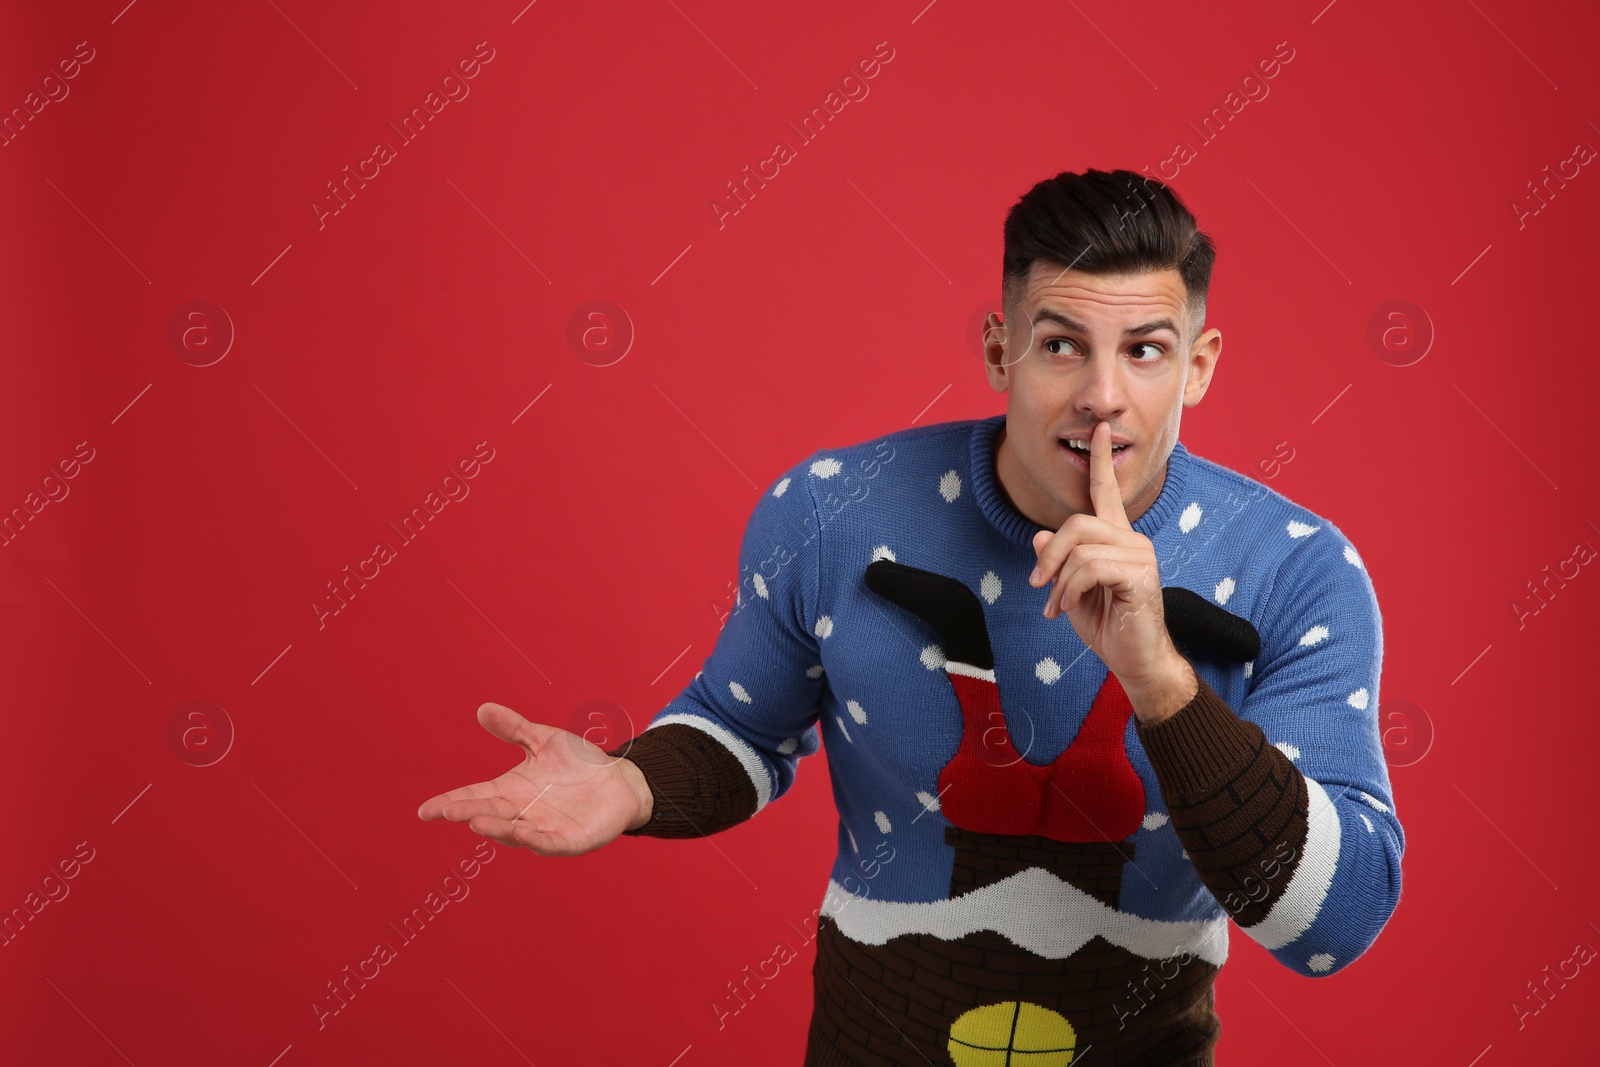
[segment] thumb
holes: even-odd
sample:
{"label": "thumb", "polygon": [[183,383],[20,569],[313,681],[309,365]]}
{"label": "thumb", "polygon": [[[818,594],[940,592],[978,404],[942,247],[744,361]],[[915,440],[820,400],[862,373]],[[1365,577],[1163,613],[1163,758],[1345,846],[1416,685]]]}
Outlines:
{"label": "thumb", "polygon": [[556,728],[545,724],[532,722],[506,706],[493,702],[484,702],[477,710],[478,721],[489,732],[502,740],[537,751],[552,734],[559,732]]}

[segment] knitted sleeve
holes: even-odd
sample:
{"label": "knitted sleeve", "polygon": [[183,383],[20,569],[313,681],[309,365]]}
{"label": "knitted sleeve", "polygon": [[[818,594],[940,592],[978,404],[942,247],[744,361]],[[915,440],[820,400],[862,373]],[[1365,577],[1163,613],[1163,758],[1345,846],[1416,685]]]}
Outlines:
{"label": "knitted sleeve", "polygon": [[1177,834],[1202,880],[1244,931],[1298,974],[1317,976],[1338,972],[1369,948],[1399,903],[1404,835],[1395,813],[1378,723],[1378,687],[1382,656],[1381,617],[1372,583],[1354,548],[1335,526],[1325,522],[1284,562],[1264,607],[1261,652],[1253,666],[1252,686],[1237,715],[1201,677],[1198,695],[1178,713],[1152,726],[1137,726]]}
{"label": "knitted sleeve", "polygon": [[747,819],[792,787],[799,760],[818,751],[822,740],[815,729],[824,680],[817,631],[829,621],[818,617],[820,527],[809,481],[835,473],[826,460],[813,464],[814,456],[790,469],[763,493],[753,508],[739,551],[740,582],[734,605],[702,670],[639,734],[608,753],[629,758],[640,767],[652,792],[653,810],[649,822],[624,834],[676,838],[712,835]]}

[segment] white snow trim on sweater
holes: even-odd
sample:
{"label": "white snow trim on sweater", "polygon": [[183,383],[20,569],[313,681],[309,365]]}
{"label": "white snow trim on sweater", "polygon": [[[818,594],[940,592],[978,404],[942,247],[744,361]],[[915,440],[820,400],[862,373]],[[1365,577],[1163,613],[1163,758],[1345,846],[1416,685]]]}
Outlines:
{"label": "white snow trim on sweater", "polygon": [[651,724],[651,728],[671,723],[681,723],[699,729],[717,740],[735,756],[749,775],[756,791],[757,801],[754,814],[762,809],[771,797],[772,785],[764,765],[755,750],[741,737],[715,721],[688,713],[676,713],[660,717]]}
{"label": "white snow trim on sweater", "polygon": [[1326,899],[1334,874],[1340,850],[1341,825],[1337,810],[1320,784],[1306,775],[1305,780],[1308,790],[1308,821],[1305,845],[1297,867],[1284,891],[1264,918],[1242,930],[1269,951],[1281,948],[1298,938],[1314,921]]}
{"label": "white snow trim on sweater", "polygon": [[978,668],[973,665],[959,661],[947,660],[944,665],[945,669],[949,673],[962,675],[994,683],[996,679],[994,670]]}
{"label": "white snow trim on sweater", "polygon": [[1150,919],[1116,910],[1043,868],[1031,867],[990,885],[948,899],[930,902],[899,902],[855,896],[832,878],[820,913],[832,916],[843,933],[854,940],[879,946],[899,935],[921,933],[952,941],[979,930],[994,930],[1024,949],[1042,957],[1060,959],[1075,953],[1095,935],[1146,959],[1167,959],[1188,951],[1220,968],[1228,955],[1227,915],[1208,920],[1170,921]]}

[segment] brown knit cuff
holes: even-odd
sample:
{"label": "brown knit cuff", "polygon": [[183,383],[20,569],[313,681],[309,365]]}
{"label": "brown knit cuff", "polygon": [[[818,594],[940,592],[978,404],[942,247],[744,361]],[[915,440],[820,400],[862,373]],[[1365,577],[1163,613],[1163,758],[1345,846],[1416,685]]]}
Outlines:
{"label": "brown knit cuff", "polygon": [[669,838],[703,837],[726,829],[753,816],[758,798],[748,772],[729,750],[706,732],[683,723],[669,723],[650,728],[606,753],[634,761],[643,774],[652,793],[652,815],[642,827],[623,831],[624,835]]}
{"label": "brown knit cuff", "polygon": [[1272,744],[1259,726],[1240,718],[1201,677],[1197,696],[1176,714],[1152,726],[1138,725],[1139,735],[1154,768],[1175,832],[1201,879],[1240,925],[1247,928],[1266,916],[1288,886],[1301,861],[1307,836],[1309,797],[1305,779],[1293,762]]}
{"label": "brown knit cuff", "polygon": [[1252,761],[1265,743],[1265,735],[1258,726],[1243,719],[1196,673],[1199,688],[1194,698],[1176,713],[1153,725],[1137,724],[1137,734],[1150,760],[1169,804],[1214,793],[1217,784],[1233,778],[1240,768]]}

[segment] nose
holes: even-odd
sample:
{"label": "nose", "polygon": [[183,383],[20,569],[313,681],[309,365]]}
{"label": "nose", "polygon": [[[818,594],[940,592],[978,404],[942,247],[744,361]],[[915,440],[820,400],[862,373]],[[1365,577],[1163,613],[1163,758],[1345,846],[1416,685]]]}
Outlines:
{"label": "nose", "polygon": [[1123,367],[1114,355],[1097,352],[1087,359],[1075,383],[1074,403],[1077,410],[1095,421],[1113,421],[1113,426],[1126,410],[1127,396]]}

